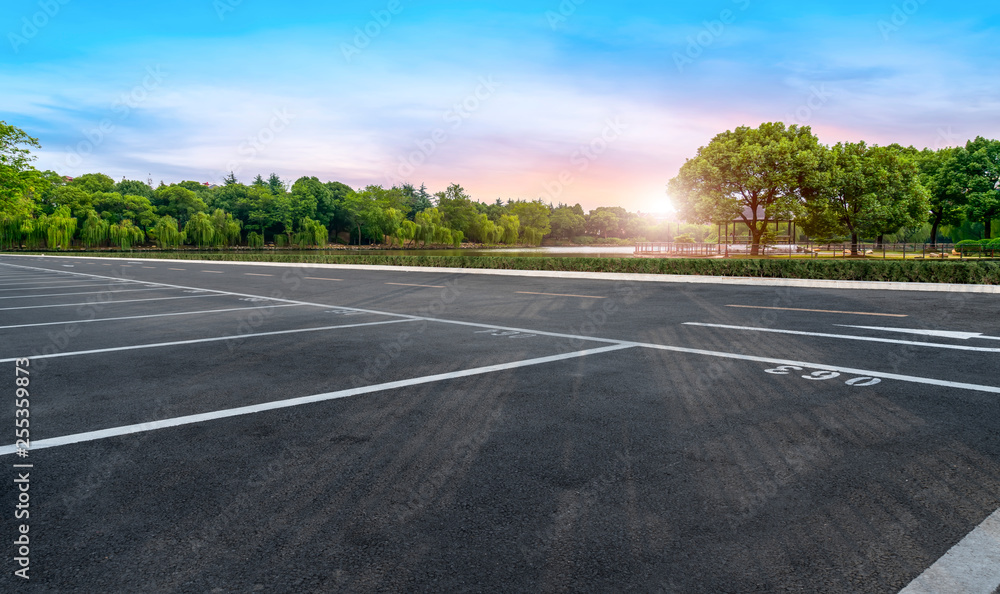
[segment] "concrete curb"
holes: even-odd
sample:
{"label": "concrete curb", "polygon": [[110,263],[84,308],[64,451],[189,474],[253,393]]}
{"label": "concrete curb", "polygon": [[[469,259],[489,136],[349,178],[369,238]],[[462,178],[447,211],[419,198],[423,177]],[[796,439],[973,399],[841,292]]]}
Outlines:
{"label": "concrete curb", "polygon": [[725,285],[838,289],[1000,294],[1000,285],[886,282],[878,281],[849,281],[806,279],[796,279],[649,274],[489,269],[336,264],[260,262],[235,262],[211,260],[145,258],[71,256],[67,255],[40,255],[4,254],[4,256],[84,259],[103,260],[137,260],[176,263],[188,263],[296,268],[410,272],[453,274],[463,274],[567,279]]}

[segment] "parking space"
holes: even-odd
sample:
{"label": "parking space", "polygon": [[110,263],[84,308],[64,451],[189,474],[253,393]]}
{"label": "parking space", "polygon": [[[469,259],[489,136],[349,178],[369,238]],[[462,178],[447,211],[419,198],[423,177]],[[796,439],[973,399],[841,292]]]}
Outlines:
{"label": "parking space", "polygon": [[[949,324],[967,329],[967,337],[919,326],[931,316],[875,297],[833,309],[801,306],[817,294],[741,289],[745,296],[673,287],[543,279],[516,280],[423,273],[83,259],[2,257],[0,261],[0,361],[9,366],[25,356],[31,361],[31,449],[22,459],[13,444],[0,446],[7,461],[33,463],[34,578],[54,589],[102,591],[566,590],[899,592],[1000,508],[999,386],[992,328],[967,325],[989,301],[971,298],[950,309]],[[986,566],[982,583],[989,583],[997,569]]]}

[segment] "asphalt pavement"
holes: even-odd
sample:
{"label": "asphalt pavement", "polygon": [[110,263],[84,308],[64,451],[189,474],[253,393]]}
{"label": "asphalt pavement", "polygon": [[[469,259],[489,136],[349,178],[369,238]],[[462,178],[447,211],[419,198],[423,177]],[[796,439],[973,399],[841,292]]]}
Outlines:
{"label": "asphalt pavement", "polygon": [[[1000,585],[1000,536],[991,522],[1000,505],[1000,294],[672,283],[335,267],[0,255],[0,359],[8,371],[8,439],[0,443],[0,459],[8,465],[2,491],[6,567],[0,591],[75,592],[562,592],[874,592],[927,591],[959,585],[989,594]],[[14,399],[17,366],[30,370],[29,408]],[[30,417],[30,444],[16,452],[15,421]],[[29,483],[30,517],[15,517]],[[29,525],[28,555],[14,543]],[[29,580],[14,574],[27,560]]]}

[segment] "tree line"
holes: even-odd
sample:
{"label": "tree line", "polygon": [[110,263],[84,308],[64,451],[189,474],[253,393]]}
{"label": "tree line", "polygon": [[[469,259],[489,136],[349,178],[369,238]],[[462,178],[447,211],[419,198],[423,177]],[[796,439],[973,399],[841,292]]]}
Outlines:
{"label": "tree line", "polygon": [[387,189],[374,184],[357,190],[337,181],[324,182],[315,177],[301,177],[290,184],[273,173],[266,179],[259,175],[249,184],[241,183],[232,173],[217,187],[189,181],[154,187],[143,181],[122,179],[118,182],[99,172],[68,179],[52,171],[40,171],[31,166],[30,148],[40,148],[37,140],[15,127],[0,121],[0,247],[68,249],[72,244],[94,249],[113,245],[125,250],[145,243],[168,249],[187,244],[205,248],[266,245],[313,247],[335,242],[360,244],[373,243],[413,247],[471,242],[487,245],[540,245],[544,238],[585,243],[594,241],[640,237],[669,240],[676,230],[651,218],[616,207],[601,207],[585,213],[580,205],[547,204],[542,201],[511,200],[486,203],[473,200],[462,186],[455,183],[432,195],[424,185],[405,184]]}
{"label": "tree line", "polygon": [[879,146],[863,142],[822,145],[808,126],[788,125],[768,122],[757,128],[742,127],[719,134],[681,167],[679,174],[668,183],[668,191],[683,217],[690,221],[709,223],[735,221],[746,225],[754,255],[774,232],[776,221],[795,220],[806,234],[816,239],[849,237],[855,254],[862,237],[881,242],[884,237],[904,229],[930,225],[930,243],[937,243],[942,226],[981,224],[985,240],[991,238],[993,220],[1000,218],[1000,141],[978,137],[962,147],[920,150],[895,144]]}

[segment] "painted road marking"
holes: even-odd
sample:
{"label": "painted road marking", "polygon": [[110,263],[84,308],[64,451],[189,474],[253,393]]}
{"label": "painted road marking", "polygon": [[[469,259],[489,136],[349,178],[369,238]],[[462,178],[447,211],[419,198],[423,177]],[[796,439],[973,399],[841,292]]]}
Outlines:
{"label": "painted road marking", "polygon": [[[49,290],[50,289],[73,288],[82,288],[104,286],[108,286],[116,284],[126,284],[131,281],[121,281],[117,283],[81,284],[49,286],[26,286],[10,288],[0,289],[0,291],[16,291],[36,288]],[[66,282],[70,279],[57,281],[45,281],[45,283],[52,283]],[[31,283],[34,284],[42,284],[40,283]]]}
{"label": "painted road marking", "polygon": [[840,311],[832,310],[808,309],[773,307],[742,305],[728,305],[725,307],[777,310],[821,313],[847,314],[854,315],[876,316],[889,317],[908,317],[908,315],[902,314],[873,313],[869,312]]}
{"label": "painted road marking", "polygon": [[267,274],[249,273],[245,273],[245,275],[255,276],[268,277],[272,277],[275,275]]}
{"label": "painted road marking", "polygon": [[1000,340],[1000,337],[986,336],[978,332],[947,331],[937,330],[911,329],[899,328],[877,327],[842,325],[835,326],[888,332],[907,333],[911,334],[967,340],[971,338],[975,338],[993,340]]}
{"label": "painted road marking", "polygon": [[156,267],[147,266],[143,266],[142,268],[147,269],[156,269]]}
{"label": "painted road marking", "polygon": [[903,589],[899,594],[932,594],[956,592],[990,594],[997,591],[1000,586],[1000,510],[997,510],[940,559]]}
{"label": "painted road marking", "polygon": [[158,290],[155,288],[144,288],[140,289],[127,289],[98,291],[84,292],[53,294],[30,295],[0,296],[0,299],[14,299],[37,298],[48,297],[65,296],[88,295],[97,294],[126,292],[149,291]]}
{"label": "painted road marking", "polygon": [[444,286],[429,285],[413,284],[401,283],[389,282],[384,283],[387,285],[406,286],[411,287],[434,288],[447,288]]}
{"label": "painted road marking", "polygon": [[868,342],[874,342],[920,346],[935,348],[996,353],[1000,352],[1000,348],[992,348],[910,341],[891,339],[834,334],[764,328],[689,322],[682,325],[760,332],[828,338],[834,338]]}
{"label": "painted road marking", "polygon": [[154,314],[108,318],[103,318],[76,320],[53,322],[0,326],[0,329],[15,329],[20,328],[70,324],[103,322],[140,319],[163,317],[192,315],[217,313],[261,309],[276,308],[299,307],[301,305],[293,304],[282,304],[280,305],[272,305],[249,307],[207,310],[188,312],[177,312],[158,314]]}
{"label": "painted road marking", "polygon": [[318,277],[304,277],[305,279],[310,280],[318,280],[337,281],[343,281],[343,279],[332,278]]}
{"label": "painted road marking", "polygon": [[18,307],[0,308],[0,311],[20,310],[29,309],[36,309],[54,307],[87,306],[103,306],[127,303],[167,300],[197,298],[225,296],[225,294],[219,293],[217,294],[208,294],[184,296],[172,297],[161,297],[146,299],[123,300],[115,301],[95,301],[80,303],[28,306]]}
{"label": "painted road marking", "polygon": [[[956,382],[835,366],[714,351],[648,343],[641,343],[604,338],[543,331],[427,317],[340,306],[333,306],[315,303],[273,297],[273,301],[305,305],[327,309],[339,309],[407,319],[489,329],[509,330],[568,339],[572,341],[589,341],[662,350],[730,359],[752,361],[776,365],[797,365],[810,369],[835,371],[860,376],[875,377],[913,383],[1000,394],[1000,387]],[[260,298],[258,295],[228,292],[216,290],[205,290],[220,295]],[[190,290],[195,288],[185,286],[154,283],[160,286]],[[105,276],[74,272],[68,274],[100,278],[111,278]],[[30,267],[3,263],[7,266],[34,269]]]}
{"label": "painted road marking", "polygon": [[546,296],[569,297],[583,298],[598,299],[605,299],[608,297],[602,296],[581,295],[567,294],[558,294],[550,293],[534,292],[518,291],[515,293],[519,294],[542,295]]}
{"label": "painted road marking", "polygon": [[[232,340],[240,340],[248,338],[323,331],[330,330],[382,325],[409,322],[415,320],[387,320],[385,321],[333,326],[255,333],[178,341],[127,346],[59,353],[35,355],[31,355],[30,359],[42,359],[97,354],[185,345]],[[16,358],[0,359],[0,363],[15,362]]]}
{"label": "painted road marking", "polygon": [[[31,442],[32,450],[48,448],[161,429],[285,408],[350,397],[365,394],[479,375],[549,363],[632,348],[627,345],[613,345],[568,353],[445,373],[344,390],[205,413],[70,435]],[[16,445],[0,446],[0,455],[7,455],[16,452]]]}
{"label": "painted road marking", "polygon": [[221,271],[207,270],[203,270],[199,272],[206,273],[214,273],[221,274],[225,272]]}
{"label": "painted road marking", "polygon": [[173,268],[168,268],[168,270],[180,271],[184,271],[187,269]]}

